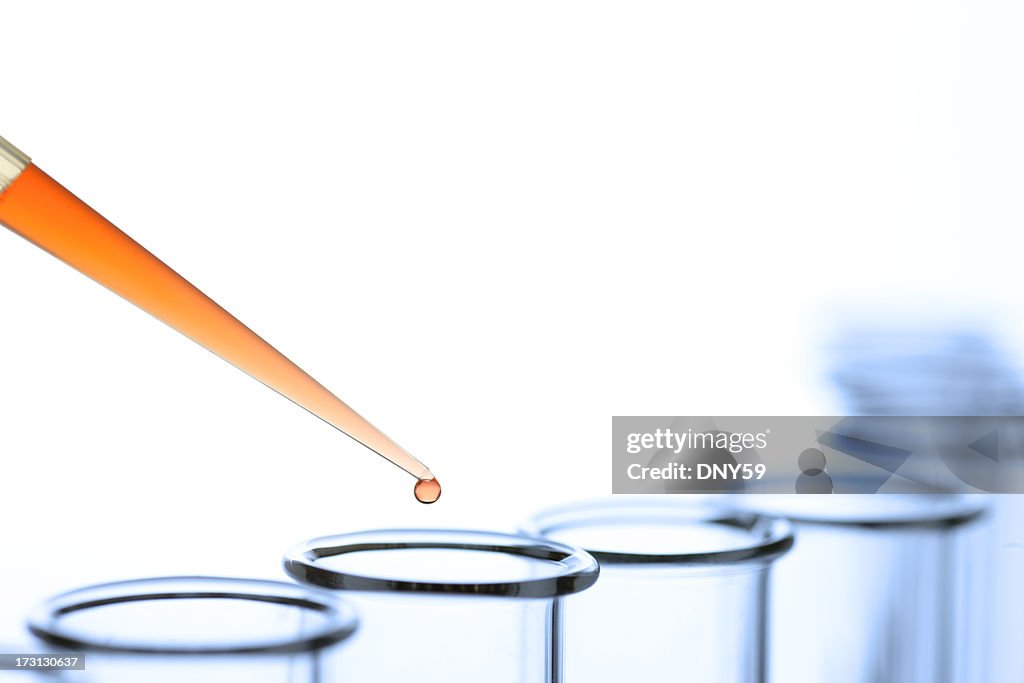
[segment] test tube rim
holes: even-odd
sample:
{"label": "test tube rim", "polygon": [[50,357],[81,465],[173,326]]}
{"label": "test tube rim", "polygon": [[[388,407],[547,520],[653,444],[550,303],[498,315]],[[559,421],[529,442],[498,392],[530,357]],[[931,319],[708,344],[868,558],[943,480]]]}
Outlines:
{"label": "test tube rim", "polygon": [[[346,640],[358,630],[358,616],[353,607],[330,593],[280,581],[231,577],[196,576],[151,577],[84,586],[53,596],[36,607],[29,615],[27,626],[31,634],[48,644],[69,649],[107,654],[181,656],[282,655],[318,651]],[[105,637],[99,640],[68,631],[59,623],[65,615],[83,610],[123,603],[183,599],[211,599],[215,598],[264,602],[311,610],[327,615],[326,621],[303,636],[262,641],[258,640],[229,644],[219,642],[206,645],[132,642],[130,638],[123,642]]]}
{"label": "test tube rim", "polygon": [[[918,491],[911,493],[838,494],[759,494],[741,495],[736,502],[736,508],[752,513],[782,517],[800,525],[823,526],[883,530],[945,530],[967,525],[986,516],[988,508],[986,494],[956,494],[945,492]],[[900,514],[879,515],[863,508],[848,516],[830,516],[824,512],[813,514],[795,510],[784,505],[762,504],[768,496],[775,500],[791,500],[794,495],[802,501],[810,501],[843,498],[854,496],[869,496],[882,502],[893,499],[908,500],[933,500],[941,497],[945,505],[931,510],[919,509],[913,514]]]}
{"label": "test tube rim", "polygon": [[[545,537],[557,527],[544,522],[562,516],[586,515],[591,511],[600,511],[606,516],[615,512],[644,512],[651,516],[671,515],[687,523],[720,524],[751,531],[752,542],[732,548],[706,551],[693,551],[666,553],[650,553],[631,551],[601,550],[596,548],[585,548],[603,565],[669,565],[686,566],[765,565],[789,551],[795,543],[795,533],[789,521],[782,518],[733,509],[722,504],[711,504],[703,500],[696,504],[678,504],[627,499],[622,501],[590,500],[547,508],[535,514],[521,527],[524,533]],[[571,522],[567,519],[556,528],[566,528]],[[602,518],[593,517],[587,520],[600,522]]]}
{"label": "test tube rim", "polygon": [[[581,548],[547,539],[488,531],[456,529],[380,529],[318,537],[293,546],[285,555],[283,562],[285,572],[300,584],[341,591],[433,594],[448,596],[491,597],[522,599],[550,599],[584,591],[597,581],[600,568],[595,558]],[[558,575],[511,580],[460,582],[438,581],[414,581],[347,572],[317,566],[317,560],[350,552],[367,552],[397,549],[461,550],[504,553],[532,559],[554,561],[564,569]]]}

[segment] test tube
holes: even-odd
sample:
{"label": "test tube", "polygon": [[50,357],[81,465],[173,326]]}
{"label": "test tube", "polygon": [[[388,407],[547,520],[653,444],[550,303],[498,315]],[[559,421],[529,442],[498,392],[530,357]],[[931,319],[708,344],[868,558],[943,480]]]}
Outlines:
{"label": "test tube", "polygon": [[793,536],[787,522],[751,514],[724,512],[705,505],[690,506],[626,499],[622,501],[585,503],[551,509],[536,516],[526,526],[525,531],[586,548],[601,563],[602,577],[596,588],[572,603],[565,612],[566,674],[569,681],[686,681],[690,683],[761,683],[766,675],[768,608],[768,575],[774,560],[793,546]]}
{"label": "test tube", "polygon": [[338,645],[354,632],[358,621],[352,608],[332,595],[282,582],[210,577],[173,577],[136,580],[91,586],[58,595],[38,607],[29,618],[29,630],[41,640],[64,651],[84,654],[85,672],[74,671],[76,681],[98,681],[104,683],[180,683],[184,681],[217,681],[221,683],[294,683],[333,680]]}
{"label": "test tube", "polygon": [[472,683],[557,683],[561,682],[561,616],[564,598],[592,586],[600,569],[592,556],[572,546],[533,538],[477,531],[389,530],[353,533],[309,540],[288,551],[284,562],[287,573],[300,582],[341,592],[363,614],[362,630],[347,649],[342,671],[352,679],[379,682]]}
{"label": "test tube", "polygon": [[732,498],[744,508],[789,517],[800,533],[796,550],[779,562],[773,575],[773,597],[783,608],[772,611],[773,680],[790,682],[871,683],[896,680],[902,683],[946,683],[988,680],[984,671],[985,621],[978,618],[986,605],[983,587],[970,563],[979,553],[970,545],[979,542],[979,525],[973,523],[985,510],[982,496],[891,494],[797,495],[751,495]]}

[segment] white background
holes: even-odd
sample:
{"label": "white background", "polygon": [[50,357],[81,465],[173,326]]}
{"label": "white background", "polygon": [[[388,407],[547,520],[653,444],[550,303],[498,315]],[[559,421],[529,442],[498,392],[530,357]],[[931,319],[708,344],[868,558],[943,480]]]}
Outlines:
{"label": "white background", "polygon": [[0,635],[16,636],[25,608],[48,593],[90,582],[146,575],[201,572],[277,576],[281,551],[312,535],[397,524],[509,528],[539,505],[608,493],[611,414],[827,414],[838,411],[815,354],[838,309],[906,301],[936,310],[970,311],[1018,349],[1024,121],[1020,4],[992,2],[780,2],[232,3],[0,3],[0,132],[50,173],[240,318],[429,465],[446,486],[441,502],[428,508],[413,502],[410,477],[6,230],[0,232],[0,510],[2,514]]}

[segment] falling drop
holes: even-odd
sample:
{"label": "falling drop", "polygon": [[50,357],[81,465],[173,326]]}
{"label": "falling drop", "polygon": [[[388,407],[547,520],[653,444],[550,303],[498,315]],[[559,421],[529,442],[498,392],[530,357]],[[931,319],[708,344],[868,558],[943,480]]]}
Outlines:
{"label": "falling drop", "polygon": [[430,504],[436,502],[439,498],[441,494],[441,487],[436,478],[419,480],[414,487],[414,494],[418,501],[425,504]]}

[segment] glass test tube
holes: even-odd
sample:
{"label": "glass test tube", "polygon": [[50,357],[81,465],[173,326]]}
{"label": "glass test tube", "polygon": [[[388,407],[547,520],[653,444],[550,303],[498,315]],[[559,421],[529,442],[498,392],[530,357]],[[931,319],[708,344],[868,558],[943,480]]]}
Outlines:
{"label": "glass test tube", "polygon": [[[950,311],[899,310],[880,317],[874,303],[865,315],[844,314],[828,350],[832,377],[848,415],[941,416],[973,416],[974,420],[923,418],[932,429],[923,431],[929,442],[916,444],[913,433],[886,434],[870,439],[932,456],[933,470],[928,473],[928,459],[918,460],[919,468],[907,473],[939,490],[963,491],[964,483],[992,490],[1012,491],[1019,478],[1021,436],[1013,425],[995,416],[1024,415],[1024,377],[1005,339],[984,315],[980,319],[954,306]],[[933,532],[932,546],[947,547],[948,587],[959,591],[955,603],[950,595],[937,595],[943,629],[917,651],[892,653],[910,666],[913,657],[926,658],[929,650],[936,650],[931,667],[943,670],[938,681],[986,681],[1004,683],[1024,682],[1024,661],[1017,647],[1024,628],[1024,588],[1019,578],[1024,570],[1024,533],[1019,522],[1024,511],[1018,494],[1003,494],[987,499],[987,520],[972,524],[949,524]],[[975,450],[973,442],[988,431],[995,436],[998,468],[971,465],[955,474],[943,464],[943,455]],[[904,557],[900,563],[936,562],[935,550],[920,558]],[[924,593],[928,585],[914,585],[914,593]],[[918,539],[924,530],[903,534]],[[919,570],[926,576],[934,570],[924,566]],[[918,643],[896,633],[902,642]],[[913,680],[928,680],[926,671]],[[897,607],[908,602],[896,596]],[[861,507],[871,509],[871,497]]]}
{"label": "glass test tube", "polygon": [[336,645],[355,632],[357,621],[354,610],[333,595],[282,582],[206,577],[175,577],[137,580],[91,586],[59,595],[39,606],[29,618],[29,630],[38,638],[62,651],[85,653],[85,671],[68,672],[77,681],[112,683],[177,683],[193,681],[292,683],[332,680],[337,661]]}
{"label": "glass test tube", "polygon": [[685,681],[695,683],[754,683],[766,680],[767,576],[774,560],[792,547],[793,539],[788,522],[747,514],[734,514],[699,505],[689,506],[628,499],[623,501],[586,503],[552,509],[535,516],[525,531],[584,547],[600,561],[603,577],[596,588],[572,603],[566,611],[566,675],[570,681]]}
{"label": "glass test tube", "polygon": [[983,585],[972,574],[971,560],[979,555],[970,544],[978,542],[978,525],[971,524],[985,510],[982,496],[895,494],[757,495],[733,497],[743,508],[785,516],[793,520],[800,536],[796,549],[778,563],[773,576],[773,599],[781,606],[772,615],[773,650],[772,680],[789,682],[872,683],[895,680],[901,683],[944,683],[986,680],[981,659],[987,637],[977,615],[986,605]]}
{"label": "glass test tube", "polygon": [[299,582],[338,590],[361,611],[361,632],[347,648],[342,670],[355,680],[386,682],[449,683],[461,682],[514,683],[531,682],[558,683],[561,678],[561,617],[563,597],[591,587],[600,572],[596,560],[582,550],[558,543],[512,535],[469,531],[392,530],[354,533],[315,539],[294,547],[285,557],[285,570]]}

